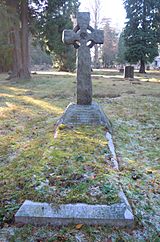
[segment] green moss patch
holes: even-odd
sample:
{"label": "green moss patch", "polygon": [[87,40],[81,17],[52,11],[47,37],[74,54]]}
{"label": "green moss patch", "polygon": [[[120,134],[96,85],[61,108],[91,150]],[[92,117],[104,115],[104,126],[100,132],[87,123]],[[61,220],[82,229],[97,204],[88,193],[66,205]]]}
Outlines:
{"label": "green moss patch", "polygon": [[[92,204],[98,203],[111,204],[119,201],[116,185],[112,185],[110,178],[110,171],[105,163],[105,155],[107,151],[107,143],[104,137],[104,132],[101,127],[97,128],[85,127],[76,128],[76,129],[66,127],[65,128],[63,124],[63,130],[61,125],[58,132],[58,136],[55,140],[52,135],[49,138],[50,147],[44,154],[44,159],[47,160],[49,159],[48,165],[46,169],[48,174],[49,186],[50,187],[55,190],[56,199],[59,199],[59,202],[67,203],[68,202],[86,202]],[[103,188],[106,186],[113,188],[108,191]]]}

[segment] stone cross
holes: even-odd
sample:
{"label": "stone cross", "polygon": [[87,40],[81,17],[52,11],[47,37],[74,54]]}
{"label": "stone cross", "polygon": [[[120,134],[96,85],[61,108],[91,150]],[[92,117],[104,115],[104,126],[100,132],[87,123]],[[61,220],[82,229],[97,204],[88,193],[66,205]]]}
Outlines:
{"label": "stone cross", "polygon": [[89,25],[90,19],[90,13],[88,12],[79,12],[77,15],[77,23],[76,27],[72,30],[64,30],[62,39],[64,43],[69,44],[73,44],[76,49],[78,49],[77,68],[77,104],[80,105],[90,105],[92,102],[92,91],[91,70],[91,61],[90,48],[91,48],[96,44],[103,44],[104,36],[104,32],[101,30],[94,29]]}

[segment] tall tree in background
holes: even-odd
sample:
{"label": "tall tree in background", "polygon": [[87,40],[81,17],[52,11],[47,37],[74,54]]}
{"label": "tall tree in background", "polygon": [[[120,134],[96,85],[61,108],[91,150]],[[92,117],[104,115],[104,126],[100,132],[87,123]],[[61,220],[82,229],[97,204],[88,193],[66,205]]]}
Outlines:
{"label": "tall tree in background", "polygon": [[115,30],[110,25],[110,21],[109,19],[105,19],[103,20],[104,26],[104,43],[102,49],[102,55],[103,63],[104,67],[107,67],[113,65],[115,60],[116,60],[117,50],[118,40],[118,36]]}
{"label": "tall tree in background", "polygon": [[28,16],[28,0],[19,0],[15,1],[11,0],[6,0],[6,5],[7,7],[12,13],[15,17],[12,27],[10,31],[10,43],[13,47],[13,52],[12,50],[13,55],[13,59],[12,72],[10,76],[9,75],[9,79],[13,78],[20,79],[30,79],[30,75],[28,67],[29,63],[28,42],[29,35],[28,24],[29,23]]}
{"label": "tall tree in background", "polygon": [[[91,20],[90,22],[91,26],[95,29],[102,29],[103,27],[102,25],[101,10],[102,9],[101,0],[89,0],[91,1],[86,1],[86,11],[89,12],[90,12],[90,16]],[[100,67],[101,51],[101,45],[95,44],[93,48],[92,50],[91,48],[92,55],[91,53],[93,66],[94,68],[98,68]]]}
{"label": "tall tree in background", "polygon": [[124,35],[126,48],[126,53],[125,53],[127,61],[131,63],[135,63],[140,62],[140,68],[139,73],[145,73],[145,64],[148,62],[152,62],[158,54],[158,27],[159,21],[158,23],[160,5],[160,1],[154,0],[124,0],[124,4],[126,11],[128,20],[124,31]]}
{"label": "tall tree in background", "polygon": [[75,51],[73,47],[71,46],[67,46],[62,43],[62,33],[64,29],[67,29],[72,28],[71,15],[76,13],[78,9],[79,4],[78,0],[64,0],[58,1],[52,0],[48,0],[48,2],[46,6],[38,17],[37,19],[38,25],[37,24],[38,35],[37,35],[40,40],[42,45],[46,48],[47,51],[54,54],[54,63],[56,63],[59,70],[64,71],[70,71],[74,69],[75,67]]}
{"label": "tall tree in background", "polygon": [[[91,20],[93,23],[94,28],[95,30],[99,28],[100,26],[100,16],[101,4],[100,0],[94,0],[93,5],[91,7]],[[94,46],[94,53],[93,60],[94,68],[99,68],[100,65],[99,60],[99,47],[96,43]]]}
{"label": "tall tree in background", "polygon": [[154,6],[154,11],[152,11],[152,16],[153,20],[152,27],[155,31],[156,33],[156,38],[159,45],[160,45],[160,1],[158,0],[153,0],[154,4],[155,8]]}
{"label": "tall tree in background", "polygon": [[22,56],[23,78],[28,79],[30,79],[29,64],[29,15],[28,0],[21,0],[20,3],[20,11],[21,29],[21,44]]}
{"label": "tall tree in background", "polygon": [[[75,64],[75,51],[72,47],[68,47],[63,44],[61,39],[64,28],[68,28],[72,27],[72,23],[70,19],[71,13],[75,13],[77,11],[79,4],[78,0],[60,0],[62,1],[54,0],[15,0],[17,1],[9,0],[4,0],[2,1],[8,13],[14,16],[10,29],[5,32],[7,36],[7,45],[10,46],[10,54],[12,60],[10,64],[12,71],[8,79],[14,78],[21,79],[30,79],[29,64],[29,23],[34,22],[34,24],[38,22],[38,25],[34,26],[38,27],[38,37],[40,37],[41,42],[48,52],[53,53],[58,64],[61,70],[71,70]],[[0,45],[0,56],[3,49]],[[32,34],[35,34],[35,28]],[[3,66],[6,65],[3,60]],[[3,45],[5,42],[3,40]]]}
{"label": "tall tree in background", "polygon": [[116,59],[118,63],[123,65],[124,64],[126,63],[125,54],[125,47],[124,36],[124,32],[122,32],[119,37],[118,44],[118,49],[117,58]]}
{"label": "tall tree in background", "polygon": [[10,43],[10,31],[13,26],[13,22],[15,21],[15,17],[11,11],[7,8],[3,0],[1,3],[0,1],[0,72],[6,72],[10,70],[12,65],[12,53],[13,47]]}

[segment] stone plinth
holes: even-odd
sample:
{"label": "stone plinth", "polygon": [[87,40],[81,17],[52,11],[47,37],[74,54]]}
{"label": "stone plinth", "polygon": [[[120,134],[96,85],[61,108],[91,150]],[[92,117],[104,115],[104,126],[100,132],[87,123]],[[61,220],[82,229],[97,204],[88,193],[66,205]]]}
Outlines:
{"label": "stone plinth", "polygon": [[59,122],[60,123],[66,124],[69,125],[103,125],[108,128],[109,132],[112,132],[112,129],[111,124],[107,117],[100,106],[96,103],[95,102],[90,105],[78,105],[73,103],[69,104]]}
{"label": "stone plinth", "polygon": [[132,226],[134,219],[131,209],[127,201],[123,192],[119,193],[123,202],[112,205],[93,205],[81,203],[75,204],[67,204],[56,206],[51,204],[45,203],[34,202],[26,200],[18,211],[15,216],[15,222],[24,224],[43,225],[51,225],[56,226],[72,224],[102,225],[121,226]]}

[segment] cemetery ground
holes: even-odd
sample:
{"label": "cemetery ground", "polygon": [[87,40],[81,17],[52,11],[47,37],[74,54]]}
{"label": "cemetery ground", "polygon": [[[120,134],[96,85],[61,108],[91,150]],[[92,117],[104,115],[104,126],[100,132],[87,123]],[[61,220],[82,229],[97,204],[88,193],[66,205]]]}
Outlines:
{"label": "cemetery ground", "polygon": [[[115,70],[93,71],[93,99],[99,103],[113,124],[113,139],[119,164],[119,172],[110,166],[110,154],[105,136],[106,130],[102,127],[75,127],[62,125],[56,131],[56,123],[68,104],[75,101],[76,84],[74,74],[64,73],[42,73],[33,75],[31,81],[6,81],[6,75],[0,75],[0,209],[0,241],[89,241],[105,242],[118,241],[160,241],[160,116],[160,72],[148,72],[144,75],[135,73],[135,79],[124,79],[122,75]],[[29,225],[14,224],[14,215],[20,206],[26,199],[56,203],[67,203],[84,202],[92,204],[112,204],[119,201],[118,192],[119,186],[122,186],[132,208],[135,218],[135,222],[133,228],[121,229],[104,226],[88,226],[81,224],[62,227],[36,227]]]}

